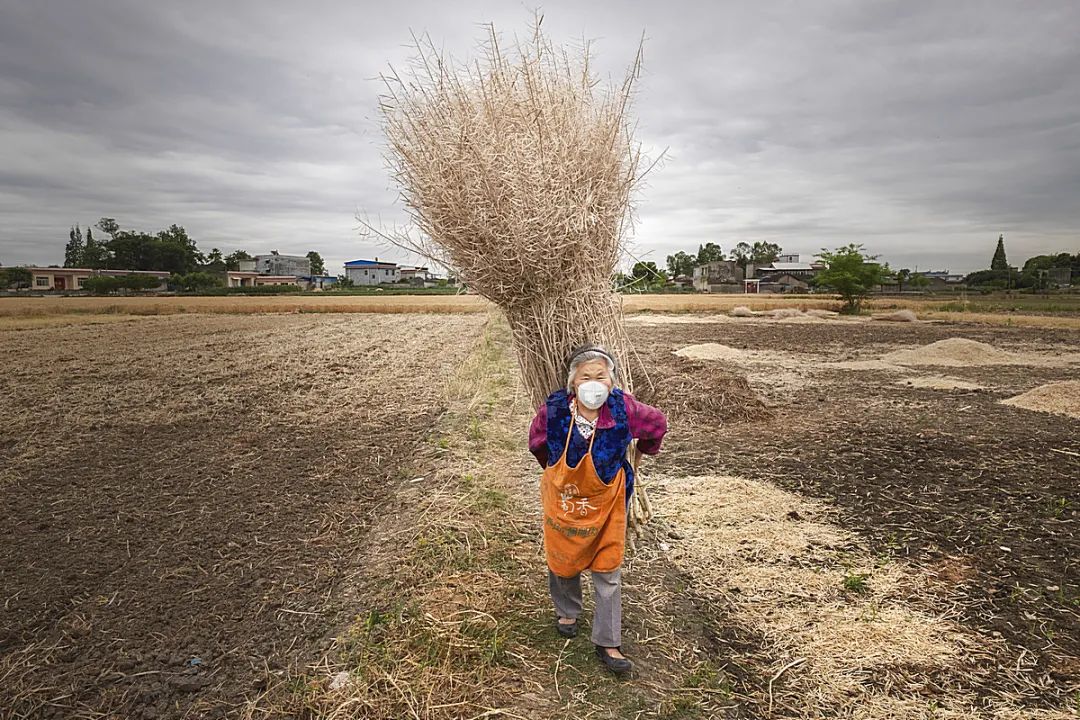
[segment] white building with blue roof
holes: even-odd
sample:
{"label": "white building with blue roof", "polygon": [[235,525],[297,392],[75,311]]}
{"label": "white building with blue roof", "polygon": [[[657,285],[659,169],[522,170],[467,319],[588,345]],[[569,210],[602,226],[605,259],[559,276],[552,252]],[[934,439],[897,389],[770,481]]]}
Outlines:
{"label": "white building with blue roof", "polygon": [[373,260],[354,260],[345,263],[345,276],[356,285],[371,285],[390,284],[399,282],[401,278],[400,269],[396,263],[379,261],[377,257]]}

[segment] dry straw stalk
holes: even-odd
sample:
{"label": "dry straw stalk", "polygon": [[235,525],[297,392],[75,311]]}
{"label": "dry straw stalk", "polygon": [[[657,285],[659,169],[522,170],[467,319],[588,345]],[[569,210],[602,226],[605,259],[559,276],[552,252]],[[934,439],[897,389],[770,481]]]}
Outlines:
{"label": "dry straw stalk", "polygon": [[365,222],[368,231],[459,272],[467,286],[499,305],[509,320],[523,381],[537,406],[565,380],[565,358],[572,347],[591,341],[609,346],[621,364],[623,384],[632,389],[620,299],[611,282],[632,225],[631,195],[639,181],[640,153],[626,116],[641,60],[641,48],[620,85],[602,89],[591,72],[588,45],[574,55],[555,47],[541,31],[542,17],[538,17],[530,37],[504,46],[492,26],[477,61],[454,65],[426,39],[415,41],[416,57],[403,75],[393,71],[384,78],[387,90],[380,102],[391,170],[415,231],[388,235]]}

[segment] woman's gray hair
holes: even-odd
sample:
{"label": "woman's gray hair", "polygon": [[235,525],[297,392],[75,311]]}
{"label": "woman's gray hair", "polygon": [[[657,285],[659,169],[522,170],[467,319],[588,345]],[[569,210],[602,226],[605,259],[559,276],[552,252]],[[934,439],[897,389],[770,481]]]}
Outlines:
{"label": "woman's gray hair", "polygon": [[588,345],[576,349],[571,353],[568,363],[568,369],[566,387],[568,393],[573,392],[573,379],[577,369],[580,365],[599,360],[605,360],[613,383],[617,385],[617,366],[614,358],[604,347],[597,345]]}

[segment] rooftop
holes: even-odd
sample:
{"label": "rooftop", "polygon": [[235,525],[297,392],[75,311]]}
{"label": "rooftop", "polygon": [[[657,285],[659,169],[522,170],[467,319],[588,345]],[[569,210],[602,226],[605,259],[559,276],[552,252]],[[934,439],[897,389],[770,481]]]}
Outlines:
{"label": "rooftop", "polygon": [[397,264],[392,262],[385,262],[377,260],[368,260],[360,259],[346,262],[344,267],[382,267],[393,268],[397,267]]}
{"label": "rooftop", "polygon": [[26,267],[25,269],[32,272],[71,273],[81,273],[111,275],[150,275],[160,277],[167,277],[172,274],[167,271],[131,270],[75,268],[61,267]]}
{"label": "rooftop", "polygon": [[810,271],[815,269],[813,265],[809,263],[799,262],[774,262],[769,265],[758,268],[758,270],[763,271],[771,270],[783,272],[784,271]]}

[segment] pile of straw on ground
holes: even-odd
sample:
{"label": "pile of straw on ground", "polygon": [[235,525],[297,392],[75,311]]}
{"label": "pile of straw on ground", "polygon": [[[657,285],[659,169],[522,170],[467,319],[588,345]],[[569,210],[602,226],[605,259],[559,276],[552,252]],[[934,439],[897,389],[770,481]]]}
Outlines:
{"label": "pile of straw on ground", "polygon": [[383,238],[457,270],[468,287],[499,305],[509,320],[523,380],[535,405],[565,382],[565,363],[569,350],[586,342],[608,345],[622,365],[624,385],[632,388],[620,301],[612,282],[631,223],[631,194],[639,180],[639,152],[627,120],[627,110],[640,62],[640,51],[621,86],[601,89],[590,71],[587,45],[577,58],[556,47],[542,34],[540,17],[530,38],[504,46],[492,27],[480,59],[469,64],[454,64],[428,43],[416,42],[417,57],[406,73],[386,76],[387,93],[381,103],[390,167],[417,232]]}

